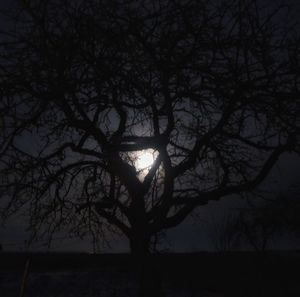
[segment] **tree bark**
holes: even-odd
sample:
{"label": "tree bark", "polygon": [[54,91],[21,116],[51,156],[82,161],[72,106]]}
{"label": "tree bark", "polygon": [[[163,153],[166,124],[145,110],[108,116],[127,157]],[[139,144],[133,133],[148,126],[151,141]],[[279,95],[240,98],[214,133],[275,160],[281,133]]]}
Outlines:
{"label": "tree bark", "polygon": [[133,258],[134,268],[137,274],[138,286],[138,297],[157,297],[161,296],[161,282],[159,270],[153,257],[150,253],[149,248],[150,242],[150,238],[144,237],[135,237],[130,239],[130,244],[131,254]]}

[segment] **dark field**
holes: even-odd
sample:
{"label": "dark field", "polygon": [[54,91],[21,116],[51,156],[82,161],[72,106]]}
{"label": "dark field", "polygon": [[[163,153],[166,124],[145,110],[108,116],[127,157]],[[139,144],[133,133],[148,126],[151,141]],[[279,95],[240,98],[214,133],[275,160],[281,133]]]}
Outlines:
{"label": "dark field", "polygon": [[[295,297],[300,296],[300,252],[271,252],[263,255],[249,252],[240,252],[221,254],[204,252],[195,254],[167,254],[151,256],[151,262],[156,264],[159,269],[159,279],[161,280],[162,296],[199,297],[227,296],[252,297],[266,296]],[[84,297],[112,297],[135,296],[137,291],[137,284],[130,255],[123,254],[102,254],[104,255],[45,253],[26,254],[20,253],[0,253],[0,297],[19,296],[26,261],[30,259],[24,297]]]}

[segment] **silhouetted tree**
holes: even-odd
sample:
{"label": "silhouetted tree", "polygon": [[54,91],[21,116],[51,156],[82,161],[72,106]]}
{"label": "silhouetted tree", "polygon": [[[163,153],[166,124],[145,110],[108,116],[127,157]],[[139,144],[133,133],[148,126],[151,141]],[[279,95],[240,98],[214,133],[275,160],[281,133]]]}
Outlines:
{"label": "silhouetted tree", "polygon": [[275,239],[279,234],[283,228],[281,212],[278,208],[277,212],[274,208],[263,206],[265,207],[247,208],[241,210],[237,222],[237,226],[236,232],[240,234],[239,238],[243,242],[247,243],[257,252],[265,252],[269,246],[271,241]]}
{"label": "silhouetted tree", "polygon": [[240,232],[239,217],[235,214],[227,214],[222,216],[222,217],[218,219],[214,218],[208,222],[208,232],[209,238],[215,250],[219,252],[224,252],[231,251],[240,246]]}
{"label": "silhouetted tree", "polygon": [[[299,41],[292,29],[279,26],[278,17],[252,0],[216,1],[136,1],[114,0],[58,1],[22,0],[11,16],[13,23],[9,30],[1,31],[0,59],[1,181],[0,188],[5,216],[24,208],[29,211],[31,233],[49,235],[63,227],[81,236],[91,233],[98,237],[117,230],[129,238],[131,252],[141,258],[148,253],[153,235],[163,230],[177,226],[196,208],[229,195],[252,190],[264,180],[278,159],[284,152],[296,149],[299,126]],[[143,149],[153,153],[155,160],[151,168],[140,172],[135,160]]]}
{"label": "silhouetted tree", "polygon": [[282,193],[277,196],[274,202],[275,207],[279,207],[281,209],[282,217],[281,215],[281,220],[283,224],[285,229],[297,238],[299,239],[300,237],[300,221],[299,214],[300,212],[299,185],[295,186],[290,192],[286,193]]}
{"label": "silhouetted tree", "polygon": [[300,238],[300,220],[299,216],[300,210],[299,185],[291,185],[289,190],[278,194],[265,202],[266,207],[265,208],[272,212],[274,217],[271,221],[276,225],[277,233],[281,233],[277,231],[281,231],[282,235],[287,235],[296,240]]}
{"label": "silhouetted tree", "polygon": [[[253,248],[257,252],[265,252],[267,248],[271,248],[271,243],[280,240],[285,236],[296,239],[299,235],[299,193],[292,191],[285,192],[287,193],[274,195],[260,195],[260,200],[252,199],[251,204],[247,207],[236,209],[235,208],[236,214],[229,217],[230,218],[229,222],[219,223],[220,228],[224,228],[223,234],[218,236],[218,232],[216,232],[216,237],[221,243],[222,235],[227,239],[226,234],[229,234],[235,241],[238,247],[247,244]],[[256,197],[258,193],[252,193],[252,198]]]}

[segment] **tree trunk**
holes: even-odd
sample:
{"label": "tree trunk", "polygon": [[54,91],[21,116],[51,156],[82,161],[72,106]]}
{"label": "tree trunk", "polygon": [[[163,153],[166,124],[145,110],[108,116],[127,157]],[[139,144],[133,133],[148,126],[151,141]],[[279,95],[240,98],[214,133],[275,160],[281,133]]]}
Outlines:
{"label": "tree trunk", "polygon": [[131,252],[133,259],[134,267],[137,274],[137,278],[139,287],[138,292],[138,297],[157,297],[161,296],[160,291],[160,285],[161,281],[159,271],[156,264],[154,259],[149,252],[150,238],[135,237],[130,240],[130,244]]}

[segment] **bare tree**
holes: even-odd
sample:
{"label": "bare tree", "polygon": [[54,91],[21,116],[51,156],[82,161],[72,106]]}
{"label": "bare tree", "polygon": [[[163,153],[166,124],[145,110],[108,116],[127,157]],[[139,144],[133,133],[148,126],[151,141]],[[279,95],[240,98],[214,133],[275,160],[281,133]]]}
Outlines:
{"label": "bare tree", "polygon": [[[220,221],[216,226],[220,225],[219,229],[225,228],[224,229],[223,235],[226,240],[226,233],[230,234],[233,233],[232,237],[236,240],[237,246],[242,246],[246,244],[251,247],[257,252],[265,252],[268,248],[272,247],[272,243],[280,242],[286,236],[295,240],[299,234],[299,201],[297,188],[293,188],[283,193],[271,194],[254,192],[250,194],[251,202],[247,207],[236,209],[237,214],[230,217],[229,223],[225,220],[223,224]],[[219,243],[221,243],[222,238],[221,232],[216,232],[215,236]]]}
{"label": "bare tree", "polygon": [[218,219],[213,217],[211,221],[208,222],[208,232],[209,238],[214,248],[218,252],[226,252],[231,251],[240,246],[240,235],[239,220],[239,216],[232,214],[227,214]]}
{"label": "bare tree", "polygon": [[[63,227],[80,236],[91,234],[104,236],[109,232],[119,231],[128,238],[132,254],[144,256],[149,250],[153,236],[162,230],[179,225],[195,208],[226,196],[254,189],[264,180],[283,152],[296,150],[299,126],[299,39],[293,30],[279,26],[276,12],[265,9],[254,0],[212,1],[124,1],[58,1],[22,0],[19,9],[12,14],[10,30],[1,31],[0,69],[1,113],[0,158],[1,182],[0,186],[3,214],[7,216],[21,209],[29,209],[30,227],[34,236],[52,234]],[[139,165],[137,160],[144,151],[153,154],[154,163],[146,168]]]}
{"label": "bare tree", "polygon": [[278,236],[283,226],[281,220],[282,219],[281,215],[280,210],[276,211],[272,208],[264,206],[264,207],[249,208],[245,208],[241,210],[237,221],[237,231],[240,235],[240,241],[249,244],[257,252],[265,252],[268,247],[269,247],[271,242]]}
{"label": "bare tree", "polygon": [[292,186],[289,192],[281,193],[274,200],[273,205],[281,210],[281,221],[284,229],[297,239],[300,240],[300,221],[299,214],[300,212],[299,185],[294,185],[296,186]]}

